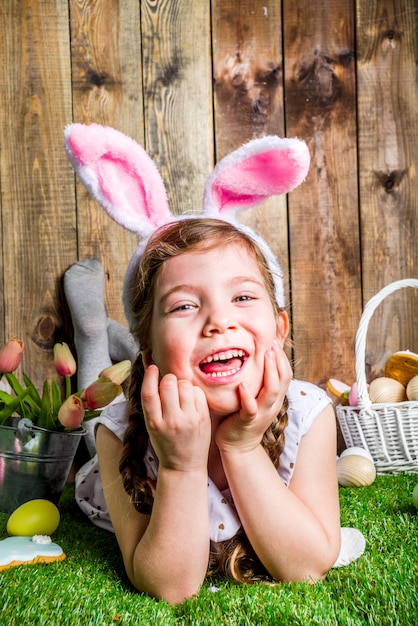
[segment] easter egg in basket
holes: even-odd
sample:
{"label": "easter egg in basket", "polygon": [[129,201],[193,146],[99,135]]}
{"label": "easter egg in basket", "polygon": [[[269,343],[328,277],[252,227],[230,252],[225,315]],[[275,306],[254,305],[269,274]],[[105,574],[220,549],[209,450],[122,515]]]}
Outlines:
{"label": "easter egg in basket", "polygon": [[413,377],[418,375],[418,354],[408,351],[399,351],[390,356],[385,365],[384,374],[387,377],[392,378],[400,382],[405,388],[409,382]]}
{"label": "easter egg in basket", "polygon": [[418,399],[418,375],[412,378],[409,382],[406,388],[406,394],[409,401],[417,401]]}
{"label": "easter egg in basket", "polygon": [[386,376],[384,377],[379,377],[370,382],[369,389],[369,396],[371,401],[376,404],[389,403],[396,403],[406,401],[406,394],[405,387],[397,380]]}

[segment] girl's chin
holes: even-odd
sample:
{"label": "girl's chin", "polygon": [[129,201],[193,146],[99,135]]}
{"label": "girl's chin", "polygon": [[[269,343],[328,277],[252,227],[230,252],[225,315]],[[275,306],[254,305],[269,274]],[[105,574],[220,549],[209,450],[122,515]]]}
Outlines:
{"label": "girl's chin", "polygon": [[222,395],[222,393],[220,398],[207,397],[208,405],[212,416],[216,416],[222,418],[232,413],[237,412],[240,408],[240,402],[238,396],[238,391],[226,394]]}
{"label": "girl's chin", "polygon": [[[228,389],[224,387],[217,388],[219,389],[204,389],[210,411],[213,416],[224,417],[240,410],[241,408],[241,403],[238,385],[235,387],[231,387]],[[257,397],[260,391],[261,383],[259,389],[255,388],[253,380],[253,384],[248,384],[249,392],[255,397]]]}

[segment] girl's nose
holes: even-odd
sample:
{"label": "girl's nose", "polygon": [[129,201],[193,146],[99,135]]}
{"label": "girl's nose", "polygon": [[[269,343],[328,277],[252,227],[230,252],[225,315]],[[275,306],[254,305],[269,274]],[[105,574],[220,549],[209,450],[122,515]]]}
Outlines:
{"label": "girl's nose", "polygon": [[235,322],[224,314],[214,314],[209,316],[204,326],[203,331],[204,336],[211,336],[214,334],[223,334],[228,330],[232,330],[236,328]]}

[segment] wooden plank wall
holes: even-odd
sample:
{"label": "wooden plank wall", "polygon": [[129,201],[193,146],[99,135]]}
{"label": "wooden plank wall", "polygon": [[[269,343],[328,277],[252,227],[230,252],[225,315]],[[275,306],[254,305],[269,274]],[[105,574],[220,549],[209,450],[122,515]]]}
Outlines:
{"label": "wooden plank wall", "polygon": [[[354,338],[364,303],[383,286],[396,279],[418,275],[417,232],[418,91],[417,78],[418,40],[418,10],[416,0],[268,0],[213,0],[209,2],[185,0],[0,0],[0,185],[1,191],[0,344],[13,334],[26,340],[24,370],[39,382],[53,373],[51,351],[54,341],[71,341],[71,323],[62,290],[63,271],[79,258],[101,257],[106,273],[106,303],[109,316],[124,321],[120,299],[122,278],[136,241],[98,208],[74,177],[63,151],[63,129],[71,121],[113,125],[142,143],[155,160],[165,180],[173,212],[199,211],[204,181],[216,161],[248,139],[270,133],[305,138],[313,161],[306,182],[287,197],[275,198],[241,217],[260,232],[279,256],[287,277],[287,293],[292,320],[295,375],[323,385],[330,376],[351,382],[354,377]],[[366,367],[369,374],[376,374],[389,354],[400,349],[418,350],[417,297],[413,290],[404,290],[381,304],[370,325]]]}

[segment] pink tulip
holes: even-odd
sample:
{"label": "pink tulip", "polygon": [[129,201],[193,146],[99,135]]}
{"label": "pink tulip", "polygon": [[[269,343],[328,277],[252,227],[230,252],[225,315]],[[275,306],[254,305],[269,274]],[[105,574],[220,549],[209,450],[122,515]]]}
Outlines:
{"label": "pink tulip", "polygon": [[78,396],[70,395],[61,406],[58,412],[58,419],[65,428],[76,428],[80,426],[84,419],[85,413],[83,402]]}
{"label": "pink tulip", "polygon": [[131,365],[132,365],[130,360],[124,360],[106,368],[99,374],[100,378],[104,377],[108,379],[117,385],[120,385],[127,379],[131,372]]}
{"label": "pink tulip", "polygon": [[122,391],[121,386],[114,383],[105,378],[99,378],[85,389],[83,396],[89,410],[97,410],[107,405],[115,399]]}
{"label": "pink tulip", "polygon": [[0,373],[10,373],[16,370],[20,363],[23,355],[24,346],[24,342],[12,336],[0,351]]}
{"label": "pink tulip", "polygon": [[74,358],[67,344],[65,343],[58,343],[54,345],[54,362],[57,373],[61,376],[66,377],[72,376],[76,371],[76,363]]}

